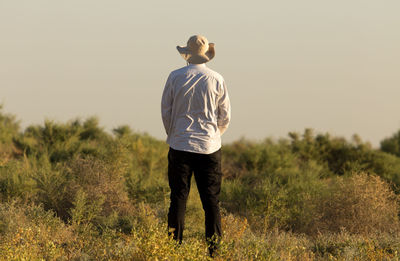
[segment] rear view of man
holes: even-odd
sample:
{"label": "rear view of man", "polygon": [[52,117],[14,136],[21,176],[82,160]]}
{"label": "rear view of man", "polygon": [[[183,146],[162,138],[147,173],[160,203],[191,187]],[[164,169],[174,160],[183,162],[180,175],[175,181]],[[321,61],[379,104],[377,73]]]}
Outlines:
{"label": "rear view of man", "polygon": [[205,63],[211,60],[215,55],[214,44],[209,42],[204,36],[194,35],[188,41],[186,47],[177,46],[178,51],[186,61],[188,65],[170,73],[163,92],[161,106],[163,125],[168,136],[166,141],[170,146],[168,157],[168,175],[171,192],[171,201],[168,216],[168,223],[169,231],[173,233],[174,239],[182,242],[184,226],[184,220],[187,198],[189,193],[192,174],[194,174],[205,214],[205,222],[206,238],[209,243],[209,249],[211,257],[216,247],[216,243],[221,236],[221,219],[218,199],[221,187],[221,136],[228,127],[230,120],[230,102],[226,86],[223,77],[216,72],[206,67]]}

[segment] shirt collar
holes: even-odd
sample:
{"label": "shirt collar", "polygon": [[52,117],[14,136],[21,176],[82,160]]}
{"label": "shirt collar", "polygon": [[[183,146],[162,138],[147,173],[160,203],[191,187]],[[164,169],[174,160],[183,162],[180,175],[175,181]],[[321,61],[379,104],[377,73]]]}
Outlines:
{"label": "shirt collar", "polygon": [[203,64],[188,64],[188,66],[195,67],[206,67],[205,63],[201,63]]}

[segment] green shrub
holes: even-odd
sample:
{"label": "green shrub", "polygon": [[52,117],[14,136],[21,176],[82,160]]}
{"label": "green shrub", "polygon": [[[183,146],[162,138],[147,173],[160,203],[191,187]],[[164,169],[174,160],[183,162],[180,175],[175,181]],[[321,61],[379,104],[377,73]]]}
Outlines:
{"label": "green shrub", "polygon": [[385,139],[381,141],[380,146],[381,144],[381,150],[388,153],[392,154],[398,157],[400,157],[400,129],[398,132],[394,133],[391,137],[385,138]]}
{"label": "green shrub", "polygon": [[19,134],[19,123],[14,115],[3,113],[3,105],[0,104],[0,144],[3,145],[9,145],[12,143],[12,139]]}
{"label": "green shrub", "polygon": [[107,151],[107,146],[111,141],[111,137],[98,126],[98,120],[95,118],[89,118],[83,123],[77,120],[64,124],[55,123],[51,121],[45,121],[44,126],[29,126],[21,136],[14,138],[14,143],[17,148],[25,154],[29,156],[33,155],[39,158],[45,156],[53,163],[64,162],[79,155],[103,156]]}
{"label": "green shrub", "polygon": [[32,170],[29,166],[26,159],[20,161],[16,160],[11,160],[7,162],[4,166],[0,166],[0,202],[8,202],[18,198],[23,200],[27,202],[31,201],[36,195],[36,185],[31,175],[32,174]]}

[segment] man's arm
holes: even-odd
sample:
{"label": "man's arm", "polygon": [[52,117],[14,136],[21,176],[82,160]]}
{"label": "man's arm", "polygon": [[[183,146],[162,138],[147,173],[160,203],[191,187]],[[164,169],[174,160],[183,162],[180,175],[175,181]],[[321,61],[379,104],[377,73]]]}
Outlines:
{"label": "man's arm", "polygon": [[172,107],[173,102],[172,87],[170,81],[170,77],[169,77],[164,88],[163,95],[162,93],[161,108],[161,112],[163,124],[167,135],[169,134],[171,117]]}
{"label": "man's arm", "polygon": [[218,122],[217,120],[219,130],[221,135],[225,132],[229,125],[231,116],[231,109],[229,97],[227,89],[225,84],[223,81],[222,88],[222,95],[219,100],[218,105]]}

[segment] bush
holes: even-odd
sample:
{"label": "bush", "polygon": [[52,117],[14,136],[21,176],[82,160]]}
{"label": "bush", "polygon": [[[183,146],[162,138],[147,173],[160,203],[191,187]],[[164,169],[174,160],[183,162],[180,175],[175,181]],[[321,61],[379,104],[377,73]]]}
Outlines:
{"label": "bush", "polygon": [[19,135],[19,124],[14,115],[6,114],[2,112],[3,107],[0,103],[0,167],[4,165],[13,158],[13,155],[16,150],[14,146],[12,146],[12,140]]}
{"label": "bush", "polygon": [[381,150],[388,153],[392,154],[398,157],[400,157],[400,129],[399,131],[392,135],[392,136],[381,141],[380,146],[381,144]]}
{"label": "bush", "polygon": [[14,160],[14,159],[7,162],[4,166],[0,166],[0,202],[9,202],[15,199],[19,199],[24,201],[29,202],[35,199],[36,195],[36,184],[32,177],[32,170],[30,167],[27,159],[22,160]]}
{"label": "bush", "polygon": [[8,114],[2,112],[4,106],[0,104],[0,144],[10,145],[12,143],[12,139],[19,134],[19,124],[14,115]]}
{"label": "bush", "polygon": [[77,157],[61,165],[52,166],[48,161],[44,160],[42,164],[34,167],[32,178],[36,183],[36,197],[34,201],[38,204],[43,204],[45,209],[54,211],[60,218],[66,222],[78,223],[89,227],[94,226],[101,230],[108,228],[120,229],[128,234],[132,228],[135,210],[128,196],[125,183],[124,175],[125,167],[117,165],[118,161],[109,162],[105,160],[98,159],[90,157],[86,158],[81,158]]}
{"label": "bush", "polygon": [[316,206],[315,211],[312,216],[312,222],[302,231],[309,234],[313,234],[329,232],[339,233],[343,229],[353,234],[368,235],[378,233],[391,233],[399,231],[399,197],[391,190],[389,185],[376,175],[357,174],[348,177],[341,177],[327,181],[326,192],[310,199],[310,203]]}
{"label": "bush", "polygon": [[103,226],[122,229],[124,232],[129,233],[133,226],[132,219],[137,214],[128,197],[125,184],[124,174],[118,166],[94,159],[76,159],[69,164],[69,172],[65,175],[71,175],[71,180],[67,186],[69,198],[75,199],[73,203],[74,208],[70,210],[74,213],[72,221],[76,223],[78,218],[88,223],[92,223],[97,226]]}
{"label": "bush", "polygon": [[111,141],[111,137],[98,126],[98,120],[95,118],[89,118],[83,124],[78,120],[72,121],[65,124],[57,123],[50,121],[45,121],[44,126],[29,126],[22,135],[14,138],[14,144],[23,154],[40,158],[44,156],[49,158],[52,163],[65,162],[79,155],[103,156],[107,151],[107,145],[109,145]]}

